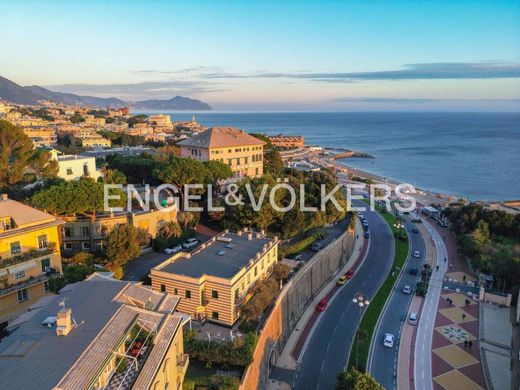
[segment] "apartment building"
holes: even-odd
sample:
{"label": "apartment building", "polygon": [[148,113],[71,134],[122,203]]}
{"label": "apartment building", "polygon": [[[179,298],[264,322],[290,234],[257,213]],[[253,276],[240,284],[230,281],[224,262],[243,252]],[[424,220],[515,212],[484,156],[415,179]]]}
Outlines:
{"label": "apartment building", "polygon": [[18,315],[27,307],[49,292],[48,280],[52,273],[62,273],[58,229],[63,222],[53,216],[8,198],[7,194],[3,194],[0,199],[0,324],[10,320]]}
{"label": "apartment building", "polygon": [[10,335],[4,338],[0,344],[0,389],[58,389],[62,390],[93,389],[145,390],[152,389],[181,389],[189,362],[183,348],[183,326],[187,319],[175,311],[180,298],[170,294],[160,293],[138,283],[118,281],[99,274],[94,274],[85,281],[67,285],[49,302],[41,308],[31,312]]}
{"label": "apartment building", "polygon": [[115,227],[128,224],[132,225],[147,232],[153,238],[155,238],[164,224],[176,220],[178,215],[174,206],[160,210],[153,210],[129,213],[125,212],[115,213],[99,213],[94,222],[84,216],[78,216],[64,217],[65,222],[62,228],[62,249],[64,254],[69,255],[73,254],[79,251],[90,251],[94,252],[103,249],[103,241],[106,237]]}
{"label": "apartment building", "polygon": [[106,119],[101,117],[99,118],[92,115],[86,115],[84,119],[85,119],[85,123],[86,125],[95,126],[101,126],[105,125]]}
{"label": "apartment building", "polygon": [[95,157],[91,157],[79,155],[60,155],[58,151],[54,150],[50,150],[51,158],[58,162],[58,172],[57,176],[68,181],[73,180],[78,180],[82,177],[89,177],[96,180],[101,176],[101,172],[96,169],[96,162]]}
{"label": "apartment building", "polygon": [[289,136],[280,134],[276,136],[268,136],[268,138],[274,146],[280,148],[284,149],[288,149],[303,148],[304,146],[304,136]]}
{"label": "apartment building", "polygon": [[240,316],[240,308],[251,295],[251,291],[255,282],[268,276],[277,260],[278,252],[278,238],[270,239],[260,233],[245,230],[232,234],[226,231],[203,244],[192,253],[180,252],[151,270],[150,276],[153,290],[172,293],[181,296],[178,310],[189,315],[196,320],[208,320],[228,326],[232,326]]}
{"label": "apartment building", "polygon": [[149,120],[150,125],[154,127],[173,129],[173,123],[172,123],[170,115],[162,114],[158,114],[154,115],[150,115]]}
{"label": "apartment building", "polygon": [[231,127],[213,127],[205,131],[197,134],[192,137],[177,143],[180,148],[181,157],[187,157],[196,159],[202,161],[216,160],[228,164],[233,172],[235,178],[263,176],[263,147],[265,143],[256,137],[252,136],[241,130]]}

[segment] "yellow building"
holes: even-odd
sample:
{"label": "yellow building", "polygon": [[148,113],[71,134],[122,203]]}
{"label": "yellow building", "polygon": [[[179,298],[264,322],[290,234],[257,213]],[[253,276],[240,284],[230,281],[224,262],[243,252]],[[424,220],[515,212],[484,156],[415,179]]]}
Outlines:
{"label": "yellow building", "polygon": [[0,342],[0,371],[9,375],[0,375],[0,389],[44,389],[67,390],[88,389],[153,390],[181,389],[189,362],[183,348],[183,325],[190,319],[175,312],[180,297],[155,291],[138,283],[118,281],[100,274],[94,274],[86,280],[66,286],[55,298],[42,307],[28,314],[13,332]]}
{"label": "yellow building", "polygon": [[49,291],[48,280],[52,273],[61,273],[62,269],[59,243],[58,228],[62,221],[50,215],[10,199],[4,193],[0,200],[0,324],[15,317]]}
{"label": "yellow building", "polygon": [[226,231],[203,244],[192,253],[180,252],[151,270],[150,276],[153,290],[172,293],[181,296],[178,310],[189,315],[196,320],[201,320],[205,319],[228,326],[232,326],[240,316],[240,306],[247,300],[256,281],[269,275],[274,265],[277,261],[278,252],[278,238],[270,239],[261,234],[245,230],[233,235]]}
{"label": "yellow building", "polygon": [[246,133],[242,130],[231,127],[213,127],[205,131],[197,134],[190,138],[176,143],[180,148],[181,157],[187,157],[202,161],[216,160],[229,165],[235,178],[250,177],[257,177],[263,175],[263,147],[265,143],[259,139]]}

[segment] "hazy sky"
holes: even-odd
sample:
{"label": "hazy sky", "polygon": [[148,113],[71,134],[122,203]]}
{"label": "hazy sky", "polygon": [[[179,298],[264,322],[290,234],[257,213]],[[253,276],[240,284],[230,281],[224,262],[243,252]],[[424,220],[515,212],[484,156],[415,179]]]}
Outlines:
{"label": "hazy sky", "polygon": [[342,110],[388,109],[411,110],[520,110],[520,1],[407,1],[277,2],[121,1],[0,1],[0,74],[22,85],[39,84],[53,90],[132,100],[152,98],[169,98],[180,95],[202,99],[220,110]]}

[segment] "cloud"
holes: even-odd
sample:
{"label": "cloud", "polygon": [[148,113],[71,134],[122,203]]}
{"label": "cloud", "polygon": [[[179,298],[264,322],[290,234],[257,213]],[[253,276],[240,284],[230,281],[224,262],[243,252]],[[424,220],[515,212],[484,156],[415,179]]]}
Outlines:
{"label": "cloud", "polygon": [[338,102],[361,103],[369,103],[382,104],[389,103],[396,104],[394,103],[403,104],[424,104],[454,102],[467,102],[472,103],[493,102],[516,103],[520,103],[520,99],[454,99],[450,98],[446,99],[440,98],[398,98],[376,97],[345,97],[343,98],[334,99],[333,101]]}

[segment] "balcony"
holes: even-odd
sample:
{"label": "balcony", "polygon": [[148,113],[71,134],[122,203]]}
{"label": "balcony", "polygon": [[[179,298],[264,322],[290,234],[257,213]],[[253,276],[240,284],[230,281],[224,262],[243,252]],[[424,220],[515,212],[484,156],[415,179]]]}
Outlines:
{"label": "balcony", "polygon": [[177,360],[176,363],[178,370],[183,372],[184,373],[186,372],[189,362],[189,355],[187,354],[181,354],[177,356]]}
{"label": "balcony", "polygon": [[5,259],[0,259],[0,268],[5,268],[32,260],[38,259],[38,258],[50,255],[56,252],[56,243],[49,243],[47,248],[37,249],[32,249],[26,252],[21,253]]}
{"label": "balcony", "polygon": [[7,284],[5,280],[3,285],[0,284],[0,296],[3,296],[21,289],[29,287],[43,282],[48,280],[51,274],[56,273],[51,271],[47,273],[43,273],[39,276],[35,277],[31,277],[27,280],[14,284]]}

